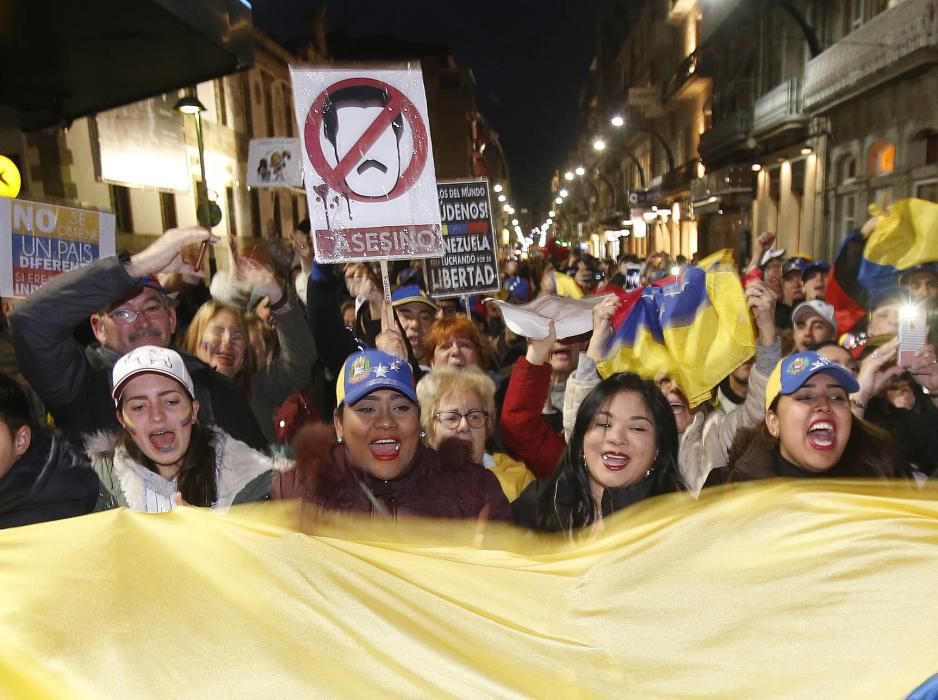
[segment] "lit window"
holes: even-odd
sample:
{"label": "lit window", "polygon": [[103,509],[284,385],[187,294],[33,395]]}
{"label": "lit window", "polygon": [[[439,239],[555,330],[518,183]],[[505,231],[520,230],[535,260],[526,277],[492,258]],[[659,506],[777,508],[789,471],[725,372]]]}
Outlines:
{"label": "lit window", "polygon": [[887,141],[880,141],[873,145],[869,152],[867,173],[871,176],[877,176],[889,174],[894,171],[895,163],[895,145]]}

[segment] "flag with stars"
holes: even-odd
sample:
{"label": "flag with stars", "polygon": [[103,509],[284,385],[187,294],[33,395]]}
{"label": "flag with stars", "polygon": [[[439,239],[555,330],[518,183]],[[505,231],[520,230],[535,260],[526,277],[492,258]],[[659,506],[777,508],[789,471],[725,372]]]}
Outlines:
{"label": "flag with stars", "polygon": [[616,331],[610,343],[606,361],[599,363],[599,373],[605,377],[617,372],[629,371],[653,379],[667,376],[677,382],[692,408],[707,400],[713,387],[755,353],[755,334],[742,286],[733,266],[730,251],[723,250],[701,261],[698,266],[689,266],[679,275],[652,286],[626,293],[613,322]]}

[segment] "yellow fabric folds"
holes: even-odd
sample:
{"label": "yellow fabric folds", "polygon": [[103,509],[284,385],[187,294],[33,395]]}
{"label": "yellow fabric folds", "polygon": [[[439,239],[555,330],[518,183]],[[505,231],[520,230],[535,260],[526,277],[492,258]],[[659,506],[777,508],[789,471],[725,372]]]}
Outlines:
{"label": "yellow fabric folds", "polygon": [[294,504],[259,505],[221,516],[188,507],[166,515],[137,514],[124,510],[0,532],[0,698],[515,697],[576,698],[598,697],[902,697],[934,672],[938,637],[938,502],[935,490],[856,483],[775,482],[704,494],[697,504],[680,494],[644,503],[607,522],[603,533],[575,545],[489,524],[482,533],[476,523],[391,523],[338,520],[304,523]]}
{"label": "yellow fabric folds", "polygon": [[938,261],[938,203],[911,198],[896,201],[891,207],[888,214],[882,214],[868,240],[864,252],[864,257],[879,265],[887,265],[899,270],[904,270],[926,262]]}

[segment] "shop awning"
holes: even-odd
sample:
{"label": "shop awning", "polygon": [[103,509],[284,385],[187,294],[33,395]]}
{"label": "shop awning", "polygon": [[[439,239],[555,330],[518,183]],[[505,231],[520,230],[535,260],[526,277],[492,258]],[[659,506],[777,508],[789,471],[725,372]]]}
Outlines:
{"label": "shop awning", "polygon": [[66,0],[9,0],[0,5],[0,125],[27,130],[64,125],[77,118],[235,72],[253,66],[253,26],[250,0],[88,0],[84,3]]}

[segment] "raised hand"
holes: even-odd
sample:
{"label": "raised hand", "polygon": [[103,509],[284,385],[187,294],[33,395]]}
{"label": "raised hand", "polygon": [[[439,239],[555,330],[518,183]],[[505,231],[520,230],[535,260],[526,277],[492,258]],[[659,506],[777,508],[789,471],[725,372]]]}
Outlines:
{"label": "raised hand", "polygon": [[778,296],[761,280],[754,280],[747,286],[745,293],[749,307],[752,311],[754,320],[759,334],[759,342],[763,345],[771,345],[775,340],[776,335],[775,316],[775,310]]}
{"label": "raised hand", "polygon": [[614,333],[612,320],[621,303],[621,299],[616,294],[611,294],[604,297],[602,301],[593,308],[593,332],[587,350],[587,356],[597,363],[605,359],[605,350]]}
{"label": "raised hand", "polygon": [[533,365],[542,365],[547,363],[549,359],[554,345],[557,339],[554,321],[552,319],[549,324],[549,328],[547,336],[542,339],[528,339],[528,346],[526,354],[526,360]]}
{"label": "raised hand", "polygon": [[400,358],[407,362],[407,346],[395,320],[395,313],[392,305],[382,299],[381,308],[381,331],[376,339],[376,345],[377,349]]}
{"label": "raised hand", "polygon": [[195,260],[194,256],[183,257],[183,249],[191,245],[204,242],[214,245],[219,239],[207,229],[198,227],[168,229],[163,235],[142,251],[133,255],[125,267],[130,277],[141,277],[158,273],[177,273],[197,275],[194,265]]}

